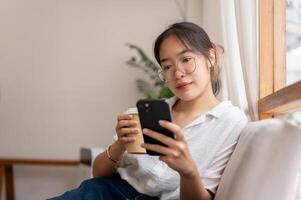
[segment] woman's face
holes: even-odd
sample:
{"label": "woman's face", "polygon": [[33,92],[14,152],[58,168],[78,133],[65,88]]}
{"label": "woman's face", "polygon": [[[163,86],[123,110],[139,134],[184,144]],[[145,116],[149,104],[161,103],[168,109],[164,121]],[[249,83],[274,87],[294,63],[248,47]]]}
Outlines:
{"label": "woman's face", "polygon": [[[159,54],[160,56],[160,63],[164,72],[172,68],[175,70],[171,79],[169,75],[169,79],[166,82],[167,87],[180,99],[186,101],[190,101],[195,99],[205,93],[203,92],[210,90],[212,93],[211,86],[209,67],[210,62],[200,53],[196,53],[196,51],[192,51],[183,45],[179,39],[175,36],[171,35],[164,40],[161,45]],[[190,73],[185,73],[185,70],[183,70],[183,67],[178,68],[177,66],[184,66],[187,61],[192,58],[194,58],[196,67],[194,71]]]}

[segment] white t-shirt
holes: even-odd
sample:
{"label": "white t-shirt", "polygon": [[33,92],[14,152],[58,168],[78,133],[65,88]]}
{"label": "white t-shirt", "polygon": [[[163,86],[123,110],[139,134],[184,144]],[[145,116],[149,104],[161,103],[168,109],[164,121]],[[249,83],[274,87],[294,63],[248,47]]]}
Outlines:
{"label": "white t-shirt", "polygon": [[[234,149],[241,131],[245,126],[248,120],[243,112],[238,108],[234,106],[228,101],[223,101],[211,110],[197,118],[181,130],[188,144],[190,152],[198,168],[200,176],[205,188],[215,193],[222,175],[224,169]],[[179,199],[179,191],[180,177],[178,173],[169,167],[156,156],[129,154],[126,152],[121,161],[120,166],[117,170],[122,178],[135,188],[138,192],[152,196],[157,196],[162,200]],[[167,100],[171,108],[177,100],[176,96]]]}

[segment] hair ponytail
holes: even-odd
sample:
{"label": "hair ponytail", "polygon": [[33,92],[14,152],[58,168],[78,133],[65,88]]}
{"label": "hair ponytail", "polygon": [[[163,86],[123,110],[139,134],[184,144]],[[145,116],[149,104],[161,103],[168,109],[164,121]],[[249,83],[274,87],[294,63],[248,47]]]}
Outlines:
{"label": "hair ponytail", "polygon": [[214,63],[211,64],[210,70],[210,74],[212,89],[215,96],[220,92],[221,86],[220,74],[221,68],[222,59],[224,51],[224,49],[221,45],[212,43],[212,45],[214,50],[215,60],[214,58]]}

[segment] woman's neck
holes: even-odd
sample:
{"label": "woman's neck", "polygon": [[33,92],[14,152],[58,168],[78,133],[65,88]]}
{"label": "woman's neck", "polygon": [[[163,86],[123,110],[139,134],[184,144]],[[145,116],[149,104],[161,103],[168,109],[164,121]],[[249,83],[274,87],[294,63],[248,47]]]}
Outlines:
{"label": "woman's neck", "polygon": [[187,114],[195,116],[198,115],[202,114],[210,110],[220,103],[216,98],[213,93],[212,90],[207,90],[207,91],[203,93],[198,97],[190,101],[186,101],[179,99],[175,104],[173,107],[173,112]]}

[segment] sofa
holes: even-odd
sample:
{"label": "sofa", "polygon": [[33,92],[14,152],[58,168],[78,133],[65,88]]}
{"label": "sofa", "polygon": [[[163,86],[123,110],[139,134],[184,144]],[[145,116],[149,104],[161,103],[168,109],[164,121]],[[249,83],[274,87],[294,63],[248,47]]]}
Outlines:
{"label": "sofa", "polygon": [[300,171],[301,151],[301,129],[294,126],[280,119],[270,119],[255,122],[251,122],[246,126],[242,132],[237,145],[226,167],[216,194],[215,200],[297,200],[298,175]]}

